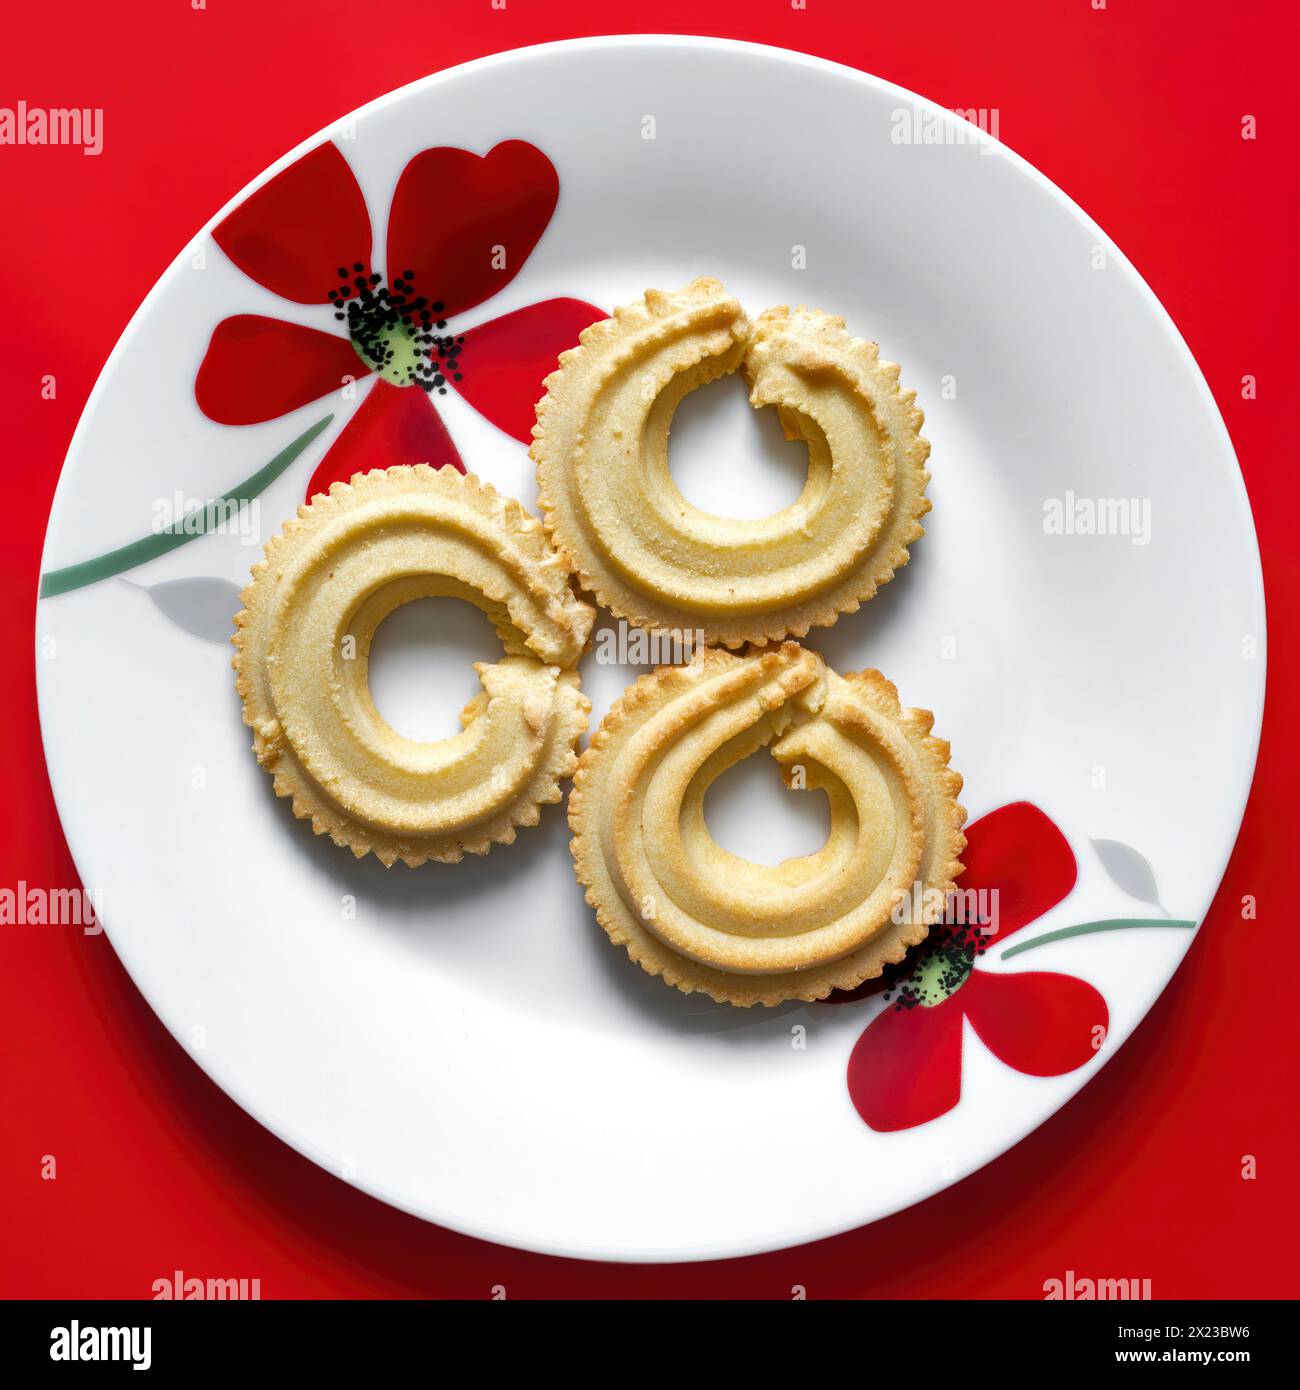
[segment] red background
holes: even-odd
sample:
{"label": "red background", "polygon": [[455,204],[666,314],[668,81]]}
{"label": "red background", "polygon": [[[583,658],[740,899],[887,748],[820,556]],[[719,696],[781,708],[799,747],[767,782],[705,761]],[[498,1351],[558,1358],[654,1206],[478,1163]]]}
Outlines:
{"label": "red background", "polygon": [[[396,1213],[325,1174],[262,1130],[198,1072],[141,1001],[104,938],[44,926],[0,928],[0,1115],[0,1294],[148,1296],[152,1281],[168,1273],[261,1279],[263,1296],[450,1295],[571,1295],[786,1296],[799,1283],[813,1296],[1041,1297],[1043,1281],[1072,1269],[1085,1276],[1150,1278],[1156,1297],[1297,1295],[1296,1006],[1288,996],[1295,755],[1287,727],[1298,665],[1290,638],[1300,598],[1294,535],[1297,347],[1292,253],[1297,109],[1286,4],[1186,0],[1040,0],[883,1],[673,0],[612,6],[605,0],[457,0],[456,5],[229,0],[23,6],[0,56],[0,104],[104,107],[105,151],[0,147],[0,349],[6,425],[3,634],[7,700],[0,753],[7,771],[0,886],[75,884],[48,787],[38,733],[31,654],[36,573],[51,495],[81,407],[111,347],[145,293],[198,226],[272,160],[337,116],[425,73],[504,48],[614,30],[723,34],[807,51],[862,68],[951,106],[1000,108],[1002,137],[1104,225],[1158,294],[1187,338],[1228,423],[1255,508],[1270,608],[1269,704],[1254,795],[1218,901],[1175,981],[1129,1043],[1071,1105],[1007,1156],[929,1202],[865,1230],[789,1252],[693,1267],[611,1267],[524,1254],[460,1237]],[[57,1181],[40,1180],[41,1155],[57,1156]],[[1258,920],[1240,920],[1242,895],[1256,895]],[[40,399],[40,378],[57,377],[57,400]],[[1258,377],[1258,400],[1241,399],[1245,373]],[[1257,117],[1258,139],[1240,138],[1245,114]],[[1257,1180],[1241,1179],[1246,1154],[1257,1157]]]}

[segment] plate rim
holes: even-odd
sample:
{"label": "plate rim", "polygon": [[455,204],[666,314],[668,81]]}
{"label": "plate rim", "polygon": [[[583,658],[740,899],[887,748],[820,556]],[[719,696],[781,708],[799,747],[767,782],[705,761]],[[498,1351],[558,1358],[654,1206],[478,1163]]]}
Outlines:
{"label": "plate rim", "polygon": [[[46,571],[52,540],[68,498],[70,471],[111,373],[178,269],[219,222],[280,171],[358,119],[464,74],[575,51],[629,50],[652,47],[741,54],[842,77],[915,106],[948,124],[970,125],[931,98],[846,63],[775,45],[713,36],[646,32],[577,37],[506,49],[429,73],[384,93],[327,123],[259,172],[219,208],[190,238],[161,272],[128,321],[98,372],[62,461],[46,524],[38,574]],[[1184,937],[1182,952],[1168,977],[1150,993],[1128,1038],[1102,1053],[1078,1087],[1014,1135],[997,1153],[949,1178],[941,1177],[906,1201],[871,1216],[803,1232],[673,1251],[615,1250],[572,1242],[524,1238],[482,1228],[453,1216],[418,1209],[355,1177],[344,1177],[314,1155],[306,1141],[269,1117],[219,1074],[223,1069],[187,1048],[178,1027],[139,982],[130,957],[105,924],[104,932],[135,988],[186,1056],[253,1120],[305,1158],[339,1180],[394,1209],[432,1225],[509,1249],[602,1263],[664,1265],[741,1258],[795,1248],[867,1227],[925,1202],[1005,1156],[1073,1101],[1123,1048],[1177,974],[1205,920]],[[975,126],[973,139],[1008,160],[1095,237],[1152,308],[1208,412],[1220,444],[1233,464],[1231,487],[1249,542],[1250,576],[1259,629],[1251,750],[1229,799],[1237,825],[1215,874],[1207,914],[1219,894],[1252,791],[1260,743],[1267,682],[1267,607],[1257,530],[1241,465],[1221,411],[1196,359],[1163,302],[1109,234],[1084,209],[1027,159]],[[81,857],[64,824],[59,802],[72,793],[50,763],[43,662],[35,661],[38,723],[51,792],[72,861],[82,882]],[[34,637],[40,643],[40,584],[33,608]]]}

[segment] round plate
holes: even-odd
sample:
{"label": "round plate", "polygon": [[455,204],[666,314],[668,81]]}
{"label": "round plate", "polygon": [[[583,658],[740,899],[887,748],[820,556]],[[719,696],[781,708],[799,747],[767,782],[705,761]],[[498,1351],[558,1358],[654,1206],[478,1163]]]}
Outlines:
{"label": "round plate", "polygon": [[[1263,589],[1249,506],[1228,438],[1200,372],[1159,303],[1104,233],[1038,173],[964,119],[864,74],[780,50],[710,40],[655,37],[568,43],[505,54],[442,73],[379,100],[285,157],[217,216],[159,281],[114,351],[82,418],[53,505],[37,619],[42,729],[55,795],[76,864],[133,979],[183,1047],[247,1111],[313,1160],[393,1205],[473,1235],[541,1251],[622,1260],[681,1260],[754,1252],[823,1237],[892,1213],[967,1175],[1044,1122],[1123,1043],[1171,977],[1220,881],[1250,786],[1265,686]],[[931,708],[966,782],[973,886],[1002,918],[970,975],[911,1010],[877,992],[840,1003],[738,1011],[664,987],[608,944],[574,881],[561,807],[485,859],[412,871],[357,861],[294,820],[252,758],[225,647],[238,584],[377,386],[361,380],[281,414],[303,334],[274,328],[245,352],[226,318],[251,314],[339,334],[322,291],[287,299],[239,268],[274,262],[243,219],[219,226],[282,170],[294,169],[294,199],[262,199],[260,235],[280,217],[290,260],[315,254],[328,281],[354,247],[328,244],[355,175],[383,262],[388,209],[401,171],[424,150],[450,146],[482,156],[505,140],[527,142],[485,162],[447,155],[442,190],[453,227],[509,210],[503,243],[532,217],[545,226],[534,249],[450,324],[479,348],[450,392],[398,391],[423,447],[435,411],[470,468],[535,508],[536,486],[517,418],[520,380],[553,353],[563,311],[507,316],[554,298],[611,306],[706,273],[722,279],[750,310],[803,301],[835,312],[897,362],[928,416],[934,509],[908,567],[869,605],[809,639],[838,671],[880,667],[910,704]],[[805,459],[732,380],[696,393],[679,412],[672,466],[688,497],[719,512],[761,516],[794,498]],[[376,673],[378,703],[405,732],[439,737],[476,684],[468,662],[496,651],[485,622],[448,617],[447,602],[396,617]],[[768,863],[814,847],[825,825],[822,799],[780,792],[772,761],[758,754],[710,797],[710,825],[727,847]],[[596,720],[643,666],[615,628],[582,667]],[[191,503],[234,494],[256,500],[195,536],[167,530]],[[200,409],[194,384],[213,337],[227,352]],[[536,213],[550,166],[559,182],[555,214]]]}

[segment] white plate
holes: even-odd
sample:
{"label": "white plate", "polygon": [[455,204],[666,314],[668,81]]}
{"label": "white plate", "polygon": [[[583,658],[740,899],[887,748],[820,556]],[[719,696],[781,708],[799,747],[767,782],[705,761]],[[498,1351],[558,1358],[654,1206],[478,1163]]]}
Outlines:
{"label": "white plate", "polygon": [[[464,318],[472,323],[556,294],[611,305],[713,273],[753,311],[788,300],[831,308],[900,363],[928,416],[934,509],[912,562],[873,604],[810,639],[840,671],[878,665],[951,741],[972,818],[1019,799],[1045,809],[1075,848],[1078,886],[1020,939],[1097,918],[1171,917],[1201,920],[1232,848],[1253,770],[1264,684],[1262,585],[1250,511],[1229,440],[1199,371],[1161,306],[1102,231],[1025,162],[925,100],[855,71],[780,50],[710,40],[650,37],[550,45],[474,62],[390,94],[285,157],[229,206],[324,139],[336,138],[365,192],[382,249],[384,209],[406,160],[433,144],[484,152],[504,138],[532,141],[559,170],[560,204],[535,253],[506,291]],[[250,1113],[310,1158],[388,1202],[461,1231],[535,1250],[610,1259],[675,1260],[758,1252],[840,1232],[905,1207],[996,1157],[1055,1112],[1135,1028],[1185,954],[1191,930],[1123,930],[1055,941],[1023,966],[987,956],[982,970],[1056,970],[1085,979],[1105,996],[1111,1023],[1098,1057],[1058,1077],[1031,1077],[1000,1062],[967,1032],[961,1103],[928,1124],[877,1133],[854,1111],[844,1082],[849,1051],[882,1002],[735,1012],[663,987],[607,944],[574,884],[561,809],[486,859],[407,872],[353,859],[293,821],[250,755],[225,649],[182,630],[211,588],[140,590],[181,577],[242,581],[258,551],[234,534],[209,534],[119,578],[41,600],[37,614],[41,723],[57,803],[82,880],[102,897],[110,939],[146,998],[199,1064]],[[318,403],[268,423],[232,429],[199,414],[192,380],[215,323],[227,313],[267,313],[333,330],[328,309],[282,302],[238,271],[211,239],[212,222],[161,279],[118,344],[89,402],[61,477],[45,549],[47,573],[147,533],[158,498],[217,496],[325,414]],[[758,516],[795,496],[802,461],[729,382],[700,393],[682,408],[673,464],[688,496],[720,510]],[[770,760],[759,756],[718,789],[712,824],[727,846],[769,862],[817,843],[820,811],[779,793]],[[435,659],[416,651],[427,614],[403,616],[376,681],[396,723],[420,733],[410,667],[440,679],[438,733],[475,686],[467,661],[494,651],[486,625],[453,623]],[[534,508],[537,489],[524,449],[450,395],[437,404],[469,465]],[[1050,534],[1044,506],[1070,499],[1137,499],[1128,534]],[[336,400],[334,424],[260,497],[263,539],[294,509],[327,444],[354,406]],[[598,719],[635,671],[588,660],[582,673]]]}

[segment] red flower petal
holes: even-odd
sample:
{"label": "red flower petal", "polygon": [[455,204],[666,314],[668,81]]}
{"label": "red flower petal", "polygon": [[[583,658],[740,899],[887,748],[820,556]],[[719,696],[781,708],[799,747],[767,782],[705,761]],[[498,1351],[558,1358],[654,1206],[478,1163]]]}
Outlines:
{"label": "red flower petal", "polygon": [[857,1002],[888,989],[897,981],[891,976],[881,974],[862,983],[850,990],[834,990],[819,1002],[823,1004],[839,1005]]}
{"label": "red flower petal", "polygon": [[418,387],[398,387],[379,379],[358,408],[312,476],[306,494],[308,499],[327,490],[336,481],[349,481],[356,473],[397,465],[424,463],[436,468],[449,463],[463,473],[464,467],[453,441],[427,394]]}
{"label": "red flower petal", "polygon": [[850,1097],[861,1118],[875,1131],[895,1131],[926,1123],[953,1108],[961,1093],[962,1010],[953,997],[934,1007],[917,1006],[906,1010],[890,1004],[864,1031],[850,1055],[847,1076]]}
{"label": "red flower petal", "polygon": [[346,338],[266,316],[240,315],[223,319],[214,330],[196,378],[194,395],[201,410],[211,419],[225,425],[246,425],[270,420],[341,388],[349,378],[360,379],[370,372]]}
{"label": "red flower petal", "polygon": [[531,442],[536,403],[544,393],[543,381],[556,367],[559,354],[576,345],[582,329],[607,316],[605,311],[578,299],[558,298],[534,304],[467,331],[457,365],[464,379],[449,383],[488,420],[523,444]]}
{"label": "red flower petal", "polygon": [[339,268],[351,269],[359,261],[368,271],[372,245],[370,222],[363,195],[346,160],[334,143],[326,143],[309,152],[257,190],[214,229],[213,237],[226,254],[247,275],[275,293],[299,303],[325,303],[329,290],[340,286]]}
{"label": "red flower petal", "polygon": [[1007,804],[966,827],[967,847],[962,857],[966,869],[956,884],[962,893],[973,889],[997,890],[997,926],[996,943],[1002,941],[1052,908],[1072,890],[1078,875],[1075,858],[1063,834],[1041,810],[1027,802]]}
{"label": "red flower petal", "polygon": [[558,198],[558,176],[548,157],[531,144],[513,139],[495,146],[485,157],[451,147],[430,148],[413,157],[402,173],[393,196],[388,231],[387,272],[389,284],[412,271],[415,295],[443,304],[445,317],[464,311],[498,293],[519,272],[550,220]]}
{"label": "red flower petal", "polygon": [[1054,1076],[1071,1071],[1091,1060],[1104,1038],[1109,1019],[1106,1001],[1094,987],[1078,978],[1058,973],[1038,972],[998,975],[976,969],[960,992],[961,1001],[976,1033],[995,1056],[1020,1072],[1038,1076]]}

